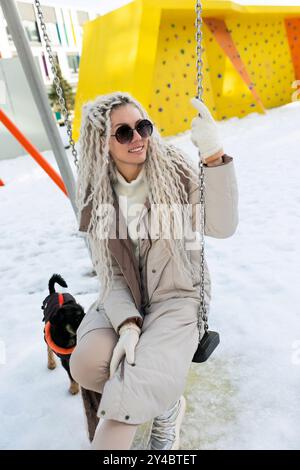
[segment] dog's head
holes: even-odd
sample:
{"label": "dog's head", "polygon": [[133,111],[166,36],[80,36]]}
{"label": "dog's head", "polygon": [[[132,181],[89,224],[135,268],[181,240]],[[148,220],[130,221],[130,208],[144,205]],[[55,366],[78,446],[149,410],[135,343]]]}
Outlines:
{"label": "dog's head", "polygon": [[49,321],[54,326],[57,331],[67,332],[71,338],[76,335],[77,330],[85,314],[82,306],[77,303],[70,302],[64,304],[55,311],[52,315]]}

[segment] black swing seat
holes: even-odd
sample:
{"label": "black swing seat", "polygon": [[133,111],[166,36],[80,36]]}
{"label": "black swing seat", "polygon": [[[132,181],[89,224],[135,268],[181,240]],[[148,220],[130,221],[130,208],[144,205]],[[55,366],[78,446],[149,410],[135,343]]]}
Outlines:
{"label": "black swing seat", "polygon": [[219,333],[218,333],[214,331],[205,331],[205,333],[201,340],[195,353],[192,362],[198,363],[205,362],[209,357],[218,345],[220,342],[220,338]]}

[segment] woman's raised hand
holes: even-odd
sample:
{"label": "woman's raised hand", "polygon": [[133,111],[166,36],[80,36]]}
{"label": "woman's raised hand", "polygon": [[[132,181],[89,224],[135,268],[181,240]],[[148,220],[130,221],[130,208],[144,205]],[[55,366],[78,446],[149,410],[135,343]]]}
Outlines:
{"label": "woman's raised hand", "polygon": [[200,154],[203,162],[206,163],[209,157],[215,155],[224,153],[223,150],[222,144],[219,137],[216,123],[206,105],[197,98],[192,98],[191,103],[199,112],[200,116],[193,118],[191,125],[191,139],[194,145],[200,150]]}

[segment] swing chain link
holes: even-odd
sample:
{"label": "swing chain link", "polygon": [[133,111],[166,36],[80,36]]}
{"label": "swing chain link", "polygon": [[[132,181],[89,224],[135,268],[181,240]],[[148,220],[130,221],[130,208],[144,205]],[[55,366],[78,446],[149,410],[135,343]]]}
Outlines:
{"label": "swing chain link", "polygon": [[[200,280],[201,278],[200,287],[200,301],[198,313],[199,344],[201,339],[201,321],[204,321],[204,327],[205,333],[208,329],[208,319],[204,295],[204,278],[205,274],[204,259],[204,219],[205,215],[204,211],[205,207],[204,198],[204,169],[200,151],[198,153],[198,167],[200,183],[200,205],[201,209],[200,226],[201,243],[200,256]],[[203,23],[202,18],[202,5],[201,0],[196,0],[195,11],[196,9],[196,19],[195,23],[196,29],[196,55],[197,59],[196,63],[197,73],[197,98],[202,101],[203,89],[202,82],[203,84],[203,63],[202,59],[203,55],[202,42],[202,27]]]}
{"label": "swing chain link", "polygon": [[35,5],[43,34],[43,37],[49,61],[51,65],[51,70],[54,76],[53,81],[55,85],[57,96],[58,96],[61,113],[63,114],[64,119],[64,123],[67,128],[67,135],[68,133],[70,147],[72,148],[72,154],[74,159],[74,163],[78,171],[78,164],[77,151],[75,147],[75,142],[72,137],[72,129],[69,112],[67,109],[62,86],[61,81],[58,75],[57,68],[58,65],[56,57],[52,53],[51,43],[48,36],[41,5],[39,0],[34,0]]}

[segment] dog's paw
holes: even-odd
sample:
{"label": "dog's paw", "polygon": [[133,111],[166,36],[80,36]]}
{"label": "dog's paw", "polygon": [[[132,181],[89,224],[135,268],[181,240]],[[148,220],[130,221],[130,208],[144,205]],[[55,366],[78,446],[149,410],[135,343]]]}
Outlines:
{"label": "dog's paw", "polygon": [[71,383],[71,384],[69,388],[69,392],[73,395],[77,394],[79,391],[79,385],[74,381],[72,382]]}
{"label": "dog's paw", "polygon": [[47,366],[48,368],[48,369],[52,370],[56,368],[56,364],[55,361],[49,361]]}
{"label": "dog's paw", "polygon": [[47,365],[48,369],[52,370],[56,368],[56,363],[53,352],[52,351],[49,347],[48,345],[47,348],[48,356]]}

